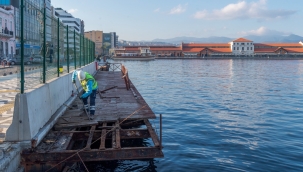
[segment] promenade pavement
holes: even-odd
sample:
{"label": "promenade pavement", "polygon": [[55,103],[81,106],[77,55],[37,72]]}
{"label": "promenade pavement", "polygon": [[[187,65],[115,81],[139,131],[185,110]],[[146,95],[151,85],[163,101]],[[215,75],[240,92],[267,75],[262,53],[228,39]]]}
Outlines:
{"label": "promenade pavement", "polygon": [[[10,125],[11,125],[13,116],[14,108],[15,97],[20,91],[20,73],[16,73],[17,70],[18,72],[18,67],[12,67],[14,68],[10,68],[0,69],[0,139],[0,143],[4,141],[5,140],[6,132]],[[25,69],[25,82],[24,86],[25,92],[30,89],[32,89],[41,83],[42,78],[41,77],[42,72],[42,68],[39,68],[39,66],[26,66]],[[46,72],[46,80],[48,80],[57,77],[57,70],[55,66],[48,66],[48,68]],[[1,75],[4,71],[4,69],[6,73],[12,73],[5,76]],[[66,73],[66,66],[64,66],[65,70],[64,70]],[[70,70],[74,70],[72,67]]]}
{"label": "promenade pavement", "polygon": [[[13,115],[14,109],[14,103],[16,94],[20,92],[20,79],[17,74],[11,74],[13,75],[1,76],[0,77],[0,143],[4,141],[6,134],[7,129],[8,129],[12,122]],[[25,90],[30,89],[39,84],[40,84],[40,74],[39,69],[26,73],[25,78]]]}

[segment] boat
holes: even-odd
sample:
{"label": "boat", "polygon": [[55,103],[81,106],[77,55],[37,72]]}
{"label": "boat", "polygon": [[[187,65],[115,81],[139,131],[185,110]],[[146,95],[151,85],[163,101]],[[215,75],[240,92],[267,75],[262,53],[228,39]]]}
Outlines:
{"label": "boat", "polygon": [[149,47],[140,47],[140,54],[139,52],[135,52],[125,53],[126,52],[120,49],[120,51],[115,51],[115,53],[112,57],[113,60],[153,60],[155,59],[155,55],[152,54]]}

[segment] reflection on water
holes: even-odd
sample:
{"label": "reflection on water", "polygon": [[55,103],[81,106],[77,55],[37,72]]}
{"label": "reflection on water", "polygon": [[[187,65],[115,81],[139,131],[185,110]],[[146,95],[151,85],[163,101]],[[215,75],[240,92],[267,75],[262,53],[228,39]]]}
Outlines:
{"label": "reflection on water", "polygon": [[[152,109],[157,114],[163,114],[163,134],[164,158],[160,159],[141,161],[137,160],[131,161],[118,161],[110,167],[102,166],[103,171],[237,171],[303,171],[303,139],[302,132],[303,111],[302,107],[303,97],[303,61],[295,60],[155,60],[153,61],[123,61],[129,72],[130,78]],[[158,129],[158,118],[154,123]]]}

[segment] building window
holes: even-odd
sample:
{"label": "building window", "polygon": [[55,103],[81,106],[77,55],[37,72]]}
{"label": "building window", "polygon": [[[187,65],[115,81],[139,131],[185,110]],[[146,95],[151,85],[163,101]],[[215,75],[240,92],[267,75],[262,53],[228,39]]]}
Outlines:
{"label": "building window", "polygon": [[239,47],[237,47],[237,50],[239,50]]}
{"label": "building window", "polygon": [[253,49],[251,46],[251,51]]}
{"label": "building window", "polygon": [[244,47],[242,47],[242,51],[244,51]]}
{"label": "building window", "polygon": [[236,50],[236,47],[234,47],[234,50]]}
{"label": "building window", "polygon": [[249,50],[249,47],[247,47],[247,50]]}

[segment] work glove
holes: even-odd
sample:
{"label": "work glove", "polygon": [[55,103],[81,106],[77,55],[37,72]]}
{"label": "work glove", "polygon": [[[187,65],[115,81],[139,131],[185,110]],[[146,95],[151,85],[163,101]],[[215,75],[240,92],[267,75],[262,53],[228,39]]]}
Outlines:
{"label": "work glove", "polygon": [[76,81],[74,80],[72,80],[72,83],[76,83]]}
{"label": "work glove", "polygon": [[84,94],[80,96],[80,100],[81,99],[87,98],[83,96],[85,95]]}

